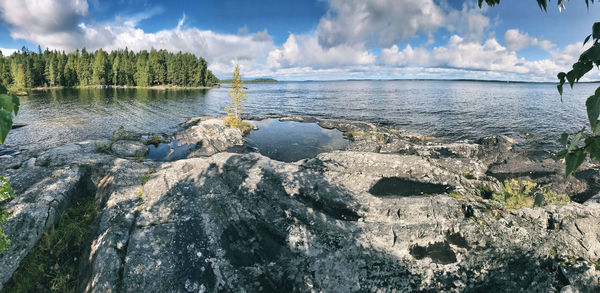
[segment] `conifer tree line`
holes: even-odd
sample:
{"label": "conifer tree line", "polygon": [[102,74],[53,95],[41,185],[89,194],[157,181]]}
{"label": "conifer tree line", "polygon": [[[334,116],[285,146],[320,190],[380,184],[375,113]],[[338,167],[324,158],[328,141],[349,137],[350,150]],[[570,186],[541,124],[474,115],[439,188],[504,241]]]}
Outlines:
{"label": "conifer tree line", "polygon": [[157,85],[166,85],[190,87],[218,85],[219,80],[207,67],[207,62],[202,58],[190,53],[172,53],[165,50],[155,50],[135,52],[127,49],[108,52],[101,49],[89,53],[85,48],[68,53],[48,50],[42,51],[38,46],[38,52],[28,51],[24,46],[22,50],[9,56],[3,56],[0,50],[0,83],[16,88],[23,88],[63,86],[67,87],[78,86],[112,85],[117,86],[136,86],[145,87]]}

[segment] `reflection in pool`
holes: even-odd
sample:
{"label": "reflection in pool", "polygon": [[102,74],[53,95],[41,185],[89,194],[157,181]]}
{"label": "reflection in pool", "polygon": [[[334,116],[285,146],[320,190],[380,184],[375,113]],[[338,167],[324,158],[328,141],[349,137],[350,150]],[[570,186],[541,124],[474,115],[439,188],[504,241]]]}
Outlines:
{"label": "reflection in pool", "polygon": [[260,128],[251,132],[246,140],[249,146],[258,148],[261,154],[276,160],[287,162],[297,161],[302,159],[315,157],[319,153],[342,149],[348,145],[348,140],[344,138],[343,133],[335,129],[323,129],[315,123],[307,123],[288,121],[279,121],[279,119],[267,119],[259,121],[250,122]]}
{"label": "reflection in pool", "polygon": [[147,158],[152,159],[159,161],[171,161],[178,160],[186,158],[189,152],[195,150],[195,146],[190,144],[186,144],[180,145],[178,140],[174,140],[169,143],[161,143],[156,146],[154,145],[149,145],[149,150]]}

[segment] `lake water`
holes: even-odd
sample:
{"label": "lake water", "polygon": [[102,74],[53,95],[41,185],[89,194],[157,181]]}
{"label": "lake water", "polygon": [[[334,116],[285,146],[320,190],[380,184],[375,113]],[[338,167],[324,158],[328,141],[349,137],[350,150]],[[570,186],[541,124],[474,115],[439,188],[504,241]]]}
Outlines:
{"label": "lake water", "polygon": [[[574,90],[565,89],[564,103],[561,103],[554,84],[451,81],[334,81],[330,82],[287,82],[256,84],[248,84],[248,100],[246,106],[246,113],[253,116],[268,115],[299,115],[326,118],[359,120],[380,123],[427,135],[449,140],[476,139],[489,134],[503,134],[520,139],[526,145],[535,150],[552,150],[558,146],[557,139],[563,131],[573,131],[587,124],[585,100],[596,88],[598,84],[577,84]],[[34,91],[30,96],[21,98],[21,110],[15,122],[28,125],[10,132],[5,148],[9,147],[34,149],[71,142],[110,136],[121,124],[128,130],[143,133],[158,132],[171,133],[177,129],[177,125],[190,117],[206,115],[213,116],[222,115],[227,101],[227,88],[204,90],[77,89],[67,89],[44,91]]]}

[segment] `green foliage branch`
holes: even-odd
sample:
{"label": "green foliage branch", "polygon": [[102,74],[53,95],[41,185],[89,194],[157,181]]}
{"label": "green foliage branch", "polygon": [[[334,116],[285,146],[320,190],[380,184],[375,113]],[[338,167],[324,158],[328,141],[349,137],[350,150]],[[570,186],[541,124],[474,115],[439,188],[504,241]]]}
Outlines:
{"label": "green foliage branch", "polygon": [[246,134],[252,129],[250,124],[242,120],[241,115],[243,111],[244,107],[244,103],[247,98],[247,93],[243,86],[243,82],[240,73],[240,69],[239,65],[236,65],[233,73],[231,90],[228,91],[229,103],[225,108],[227,116],[224,122],[231,127],[237,128],[241,129],[244,134]]}
{"label": "green foliage branch", "polygon": [[[562,133],[560,140],[563,149],[557,153],[557,156],[564,159],[566,167],[566,176],[568,176],[576,171],[589,154],[590,159],[600,160],[600,86],[591,97],[587,99],[585,104],[590,125],[590,131],[586,131],[586,127],[582,128],[574,134]],[[594,65],[600,68],[600,22],[595,22],[592,27],[592,33],[585,38],[583,43],[584,45],[592,39],[593,42],[592,46],[581,54],[577,62],[573,64],[572,69],[567,72],[560,72],[557,76],[559,82],[557,89],[561,97],[562,103],[563,87],[566,82],[572,87],[586,74],[593,69]],[[499,4],[500,0],[477,0],[480,8],[484,1],[487,5],[492,6]],[[549,0],[536,0],[541,9],[546,12]],[[558,0],[557,3],[560,10],[564,9],[565,0]],[[584,0],[589,9],[589,3],[594,3],[594,0]]]}
{"label": "green foliage branch", "polygon": [[12,128],[13,120],[13,112],[16,116],[20,107],[19,99],[16,95],[12,94],[8,94],[7,88],[0,84],[0,144],[3,144],[9,132]]}
{"label": "green foliage branch", "polygon": [[[12,188],[8,182],[6,177],[0,176],[0,202],[4,202],[11,199],[15,197],[15,195]],[[0,253],[5,252],[10,246],[10,241],[4,233],[1,225],[0,228]],[[8,219],[9,213],[5,211],[3,203],[0,207],[0,225],[2,224]]]}

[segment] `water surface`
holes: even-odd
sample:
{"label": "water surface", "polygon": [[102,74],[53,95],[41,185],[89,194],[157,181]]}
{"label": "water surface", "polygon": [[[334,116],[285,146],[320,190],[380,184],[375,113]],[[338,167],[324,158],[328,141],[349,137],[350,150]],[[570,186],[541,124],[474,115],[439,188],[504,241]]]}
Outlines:
{"label": "water surface", "polygon": [[[448,140],[470,139],[475,140],[489,134],[502,134],[518,138],[529,147],[538,150],[552,150],[558,147],[557,139],[563,131],[574,131],[587,124],[585,100],[596,88],[598,84],[577,84],[574,90],[566,89],[563,104],[553,84],[452,81],[334,81],[330,82],[289,82],[248,84],[248,100],[246,106],[246,113],[253,116],[268,115],[299,115],[325,118],[359,120],[394,126],[411,131]],[[159,132],[169,133],[177,130],[177,125],[191,117],[203,115],[216,116],[224,114],[223,110],[227,102],[227,88],[206,90],[83,89],[66,89],[34,92],[21,100],[22,107],[15,122],[28,125],[11,132],[4,147],[38,148],[63,144],[68,142],[107,137],[122,124],[129,131],[146,133]]]}
{"label": "water surface", "polygon": [[156,145],[152,144],[148,146],[150,148],[146,157],[147,158],[159,161],[173,161],[183,159],[187,157],[188,153],[195,150],[195,146],[190,144],[181,144],[178,140],[174,140],[168,143],[160,143]]}
{"label": "water surface", "polygon": [[320,153],[343,149],[350,142],[344,138],[343,133],[335,129],[326,129],[322,128],[315,123],[308,123],[289,121],[279,121],[279,119],[266,119],[264,120],[250,122],[258,127],[258,130],[252,131],[247,138],[247,144],[252,147],[256,147],[261,154],[276,160],[287,162],[291,162],[314,157]]}

